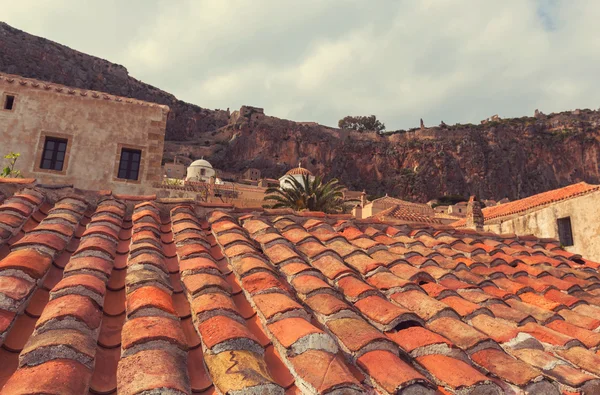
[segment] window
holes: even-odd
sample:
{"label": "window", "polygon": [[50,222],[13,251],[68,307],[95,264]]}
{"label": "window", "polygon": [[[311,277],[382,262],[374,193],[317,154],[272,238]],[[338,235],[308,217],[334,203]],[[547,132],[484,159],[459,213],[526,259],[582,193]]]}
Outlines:
{"label": "window", "polygon": [[206,170],[205,169],[201,169],[201,174],[203,177],[206,173]]}
{"label": "window", "polygon": [[557,220],[559,237],[560,242],[562,246],[573,246],[573,240],[571,224],[570,217],[566,217]]}
{"label": "window", "polygon": [[41,169],[46,169],[53,170],[62,171],[65,159],[65,155],[67,147],[67,140],[58,138],[46,137],[41,161],[40,166]]}
{"label": "window", "polygon": [[139,171],[141,156],[141,150],[127,149],[123,148],[121,152],[120,162],[119,166],[118,177],[122,179],[137,180]]}
{"label": "window", "polygon": [[5,96],[4,109],[7,110],[13,110],[14,106],[15,98],[15,96],[11,95],[7,95]]}

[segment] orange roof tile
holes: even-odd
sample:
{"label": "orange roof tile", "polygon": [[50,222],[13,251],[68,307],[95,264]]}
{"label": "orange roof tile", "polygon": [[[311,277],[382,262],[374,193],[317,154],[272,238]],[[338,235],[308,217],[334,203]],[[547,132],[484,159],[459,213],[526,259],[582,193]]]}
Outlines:
{"label": "orange roof tile", "polygon": [[0,287],[0,385],[2,392],[129,393],[169,391],[175,393],[323,393],[330,392],[390,394],[405,391],[427,394],[481,392],[503,394],[506,390],[548,393],[552,391],[593,393],[599,389],[600,303],[598,264],[585,260],[575,264],[566,256],[542,248],[556,245],[536,238],[511,239],[490,233],[466,232],[433,224],[399,224],[392,221],[368,222],[322,216],[300,216],[288,211],[227,212],[204,207],[105,196],[100,203],[47,194],[41,189],[27,189],[6,199],[0,207]]}

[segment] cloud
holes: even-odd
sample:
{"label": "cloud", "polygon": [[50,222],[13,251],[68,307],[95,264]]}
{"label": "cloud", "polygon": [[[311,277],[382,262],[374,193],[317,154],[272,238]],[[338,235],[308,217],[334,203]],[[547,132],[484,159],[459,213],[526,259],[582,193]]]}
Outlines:
{"label": "cloud", "polygon": [[496,113],[503,117],[531,115],[537,107],[545,113],[575,108],[598,108],[600,101],[600,92],[594,88],[599,82],[600,42],[596,40],[600,3],[592,0],[506,0],[501,2],[461,0],[380,0],[376,2],[353,0],[305,0],[301,2],[283,2],[279,0],[144,0],[118,1],[70,0],[29,2],[25,0],[3,5],[3,19],[13,26],[126,66],[132,76],[172,93],[181,99],[208,108],[236,108],[244,104],[263,106],[267,114],[292,119],[334,125],[345,115],[375,114],[391,129],[416,127],[420,117],[428,124],[477,122]]}

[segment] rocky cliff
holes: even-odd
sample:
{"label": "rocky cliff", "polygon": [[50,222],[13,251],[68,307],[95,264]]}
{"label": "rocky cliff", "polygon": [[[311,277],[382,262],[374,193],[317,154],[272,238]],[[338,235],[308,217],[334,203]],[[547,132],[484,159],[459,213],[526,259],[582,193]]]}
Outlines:
{"label": "rocky cliff", "polygon": [[167,126],[167,141],[165,145],[165,161],[178,154],[191,160],[203,156],[211,161],[216,168],[239,173],[249,167],[259,168],[266,177],[278,177],[300,161],[310,170],[338,178],[353,190],[366,189],[369,194],[388,194],[410,199],[424,201],[445,194],[476,195],[483,199],[519,198],[580,181],[600,184],[600,112],[585,110],[512,119],[493,119],[484,125],[458,125],[398,131],[382,135],[329,128],[313,123],[300,123],[269,117],[249,107],[230,115],[225,111],[212,111],[177,100],[174,96],[130,77],[124,67],[74,50],[42,38],[35,37],[0,22],[0,71],[169,105],[171,109]]}
{"label": "rocky cliff", "polygon": [[501,120],[483,125],[459,125],[399,131],[383,135],[335,129],[313,124],[302,124],[265,116],[251,121],[243,118],[219,130],[215,136],[219,141],[215,144],[201,146],[171,144],[168,151],[209,157],[216,167],[240,172],[248,167],[260,168],[267,177],[278,177],[299,161],[312,171],[339,178],[350,188],[358,190],[366,189],[371,194],[389,194],[415,200],[426,201],[444,194],[476,195],[483,199],[520,198],[580,181],[600,184],[600,112],[588,110]]}

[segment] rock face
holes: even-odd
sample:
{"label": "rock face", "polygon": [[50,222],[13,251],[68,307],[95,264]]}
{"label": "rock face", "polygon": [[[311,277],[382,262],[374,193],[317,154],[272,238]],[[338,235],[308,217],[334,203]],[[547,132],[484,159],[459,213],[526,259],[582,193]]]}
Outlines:
{"label": "rock face", "polygon": [[186,140],[200,133],[211,131],[227,124],[229,119],[229,111],[206,109],[178,100],[175,96],[130,77],[125,67],[74,50],[49,40],[31,35],[0,22],[0,71],[85,89],[102,91],[112,94],[168,105],[171,109],[167,124],[167,140]]}
{"label": "rock face", "polygon": [[390,194],[404,199],[426,201],[445,194],[475,195],[481,199],[516,199],[577,182],[600,183],[600,112],[582,109],[577,111],[510,119],[493,119],[483,125],[449,125],[392,132],[384,135],[367,132],[363,133],[326,127],[313,122],[294,122],[266,116],[261,108],[246,106],[235,112],[209,110],[177,100],[174,96],[130,77],[124,67],[73,50],[45,39],[32,36],[0,22],[0,71],[169,105],[171,109],[168,121],[164,160],[170,160],[177,154],[184,165],[204,155],[218,169],[239,173],[250,167],[259,169],[264,176],[277,178],[299,162],[312,171],[338,178],[350,188],[377,195]]}
{"label": "rock face", "polygon": [[[300,161],[311,171],[336,177],[352,189],[380,195],[387,193],[407,199],[426,201],[445,194],[477,195],[481,199],[516,199],[581,181],[600,184],[600,112],[582,109],[580,115],[575,116],[570,113],[552,114],[541,120],[530,117],[507,119],[483,125],[461,125],[393,132],[388,134],[362,133],[325,127],[320,125],[300,124],[267,116],[254,122],[241,119],[219,130],[217,135],[227,139],[208,155],[214,166],[232,171],[241,171],[248,167],[259,168],[264,176],[276,178]],[[169,147],[174,152],[178,152],[178,147]]]}

